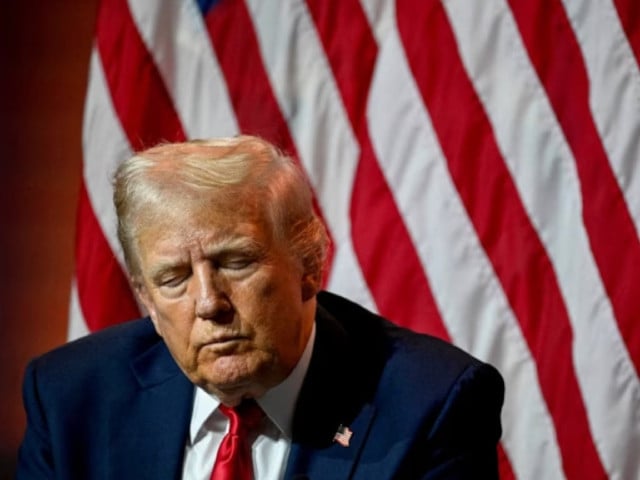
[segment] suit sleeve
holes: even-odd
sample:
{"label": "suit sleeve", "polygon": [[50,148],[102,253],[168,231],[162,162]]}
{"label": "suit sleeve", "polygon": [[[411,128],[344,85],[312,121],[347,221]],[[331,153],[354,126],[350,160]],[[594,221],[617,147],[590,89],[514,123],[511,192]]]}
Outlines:
{"label": "suit sleeve", "polygon": [[498,479],[497,452],[497,445],[501,435],[500,413],[504,397],[504,383],[498,372],[491,366],[484,364],[475,364],[466,368],[451,388],[435,421],[426,432],[426,440],[415,443],[413,449],[412,461],[407,466],[406,475],[398,478],[420,478],[427,480]]}
{"label": "suit sleeve", "polygon": [[23,395],[24,405],[27,417],[27,428],[18,453],[18,465],[16,475],[16,480],[54,479],[55,475],[53,467],[51,444],[45,414],[41,404],[40,395],[38,390],[35,364],[32,362],[26,369],[23,386]]}

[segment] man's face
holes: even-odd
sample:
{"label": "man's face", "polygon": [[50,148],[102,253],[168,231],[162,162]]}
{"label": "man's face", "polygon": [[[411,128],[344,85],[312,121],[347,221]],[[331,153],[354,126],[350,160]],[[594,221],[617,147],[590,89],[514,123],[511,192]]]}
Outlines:
{"label": "man's face", "polygon": [[301,262],[290,254],[285,244],[276,240],[263,215],[255,209],[237,204],[225,209],[206,202],[186,202],[186,207],[169,212],[140,212],[147,218],[146,213],[163,213],[152,217],[158,219],[141,229],[136,241],[141,275],[134,281],[140,297],[151,317],[157,331],[163,338],[177,363],[192,382],[219,396],[224,403],[235,404],[246,396],[257,397],[286,378],[299,359],[310,333],[315,311],[315,291],[310,290],[308,276],[302,269]]}

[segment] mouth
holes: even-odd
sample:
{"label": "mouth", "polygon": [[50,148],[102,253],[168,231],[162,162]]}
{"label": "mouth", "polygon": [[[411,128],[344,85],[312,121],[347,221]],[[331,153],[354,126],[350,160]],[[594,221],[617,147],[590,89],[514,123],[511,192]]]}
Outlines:
{"label": "mouth", "polygon": [[206,342],[202,346],[202,348],[211,349],[215,350],[218,353],[225,353],[225,351],[232,351],[239,347],[242,343],[249,340],[247,336],[243,335],[236,334],[234,335],[220,335]]}

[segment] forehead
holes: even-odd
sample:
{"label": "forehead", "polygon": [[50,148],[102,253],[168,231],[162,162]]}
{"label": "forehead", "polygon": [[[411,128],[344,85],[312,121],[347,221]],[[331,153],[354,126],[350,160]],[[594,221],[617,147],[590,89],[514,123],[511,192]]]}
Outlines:
{"label": "forehead", "polygon": [[206,238],[211,241],[238,239],[242,237],[255,238],[270,238],[272,229],[265,208],[248,196],[240,195],[221,196],[195,192],[195,194],[179,195],[171,195],[161,201],[149,202],[139,206],[132,220],[135,225],[135,235],[139,245],[142,241],[148,246],[171,240],[189,242]]}
{"label": "forehead", "polygon": [[134,208],[134,216],[133,221],[139,226],[150,227],[161,224],[165,225],[174,223],[196,225],[207,224],[211,226],[216,224],[225,225],[233,221],[243,221],[255,223],[266,223],[268,219],[266,213],[268,209],[264,200],[260,201],[257,194],[249,188],[236,186],[230,186],[216,189],[196,188],[185,185],[179,182],[169,182],[160,183],[153,188],[153,194],[142,196]]}

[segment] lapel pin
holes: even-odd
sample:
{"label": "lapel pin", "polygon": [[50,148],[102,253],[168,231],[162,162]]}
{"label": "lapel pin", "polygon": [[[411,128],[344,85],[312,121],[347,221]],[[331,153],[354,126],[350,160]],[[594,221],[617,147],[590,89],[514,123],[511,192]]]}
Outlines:
{"label": "lapel pin", "polygon": [[351,437],[353,433],[349,428],[340,424],[337,431],[334,436],[333,440],[339,444],[344,447],[348,447]]}

